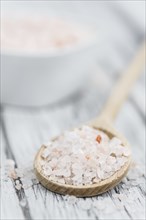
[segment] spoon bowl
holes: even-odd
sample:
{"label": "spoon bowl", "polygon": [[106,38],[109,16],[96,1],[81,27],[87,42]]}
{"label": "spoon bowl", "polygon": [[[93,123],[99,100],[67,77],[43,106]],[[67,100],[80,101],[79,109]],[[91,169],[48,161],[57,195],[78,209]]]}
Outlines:
{"label": "spoon bowl", "polygon": [[[41,184],[46,188],[54,192],[65,195],[67,194],[69,195],[73,195],[77,197],[88,197],[98,195],[103,193],[107,191],[117,185],[123,178],[127,173],[131,162],[131,156],[127,157],[127,162],[121,167],[122,168],[113,174],[113,175],[106,179],[99,182],[100,183],[95,183],[86,185],[82,185],[78,186],[66,184],[61,184],[57,182],[51,180],[42,172],[41,165],[40,161],[43,159],[41,155],[46,148],[46,146],[42,145],[36,156],[34,163],[34,167],[36,175]],[[101,130],[109,136],[109,138],[116,137],[123,141],[122,142],[123,146],[130,148],[129,147],[128,143],[125,139],[125,138],[120,135],[111,125],[106,125],[109,123],[106,123],[99,119],[94,121],[88,124],[91,126],[95,129]]]}

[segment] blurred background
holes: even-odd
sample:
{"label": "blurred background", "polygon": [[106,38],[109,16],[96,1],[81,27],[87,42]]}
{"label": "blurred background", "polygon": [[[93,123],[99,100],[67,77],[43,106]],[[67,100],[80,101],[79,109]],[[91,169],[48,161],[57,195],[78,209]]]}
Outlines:
{"label": "blurred background", "polygon": [[1,1],[1,48],[2,68],[1,73],[2,99],[2,103],[23,106],[39,107],[58,102],[80,91],[87,86],[87,82],[92,79],[101,86],[100,80],[103,71],[112,77],[116,74],[121,73],[129,62],[138,47],[144,38],[144,1],[91,1],[12,1]]}

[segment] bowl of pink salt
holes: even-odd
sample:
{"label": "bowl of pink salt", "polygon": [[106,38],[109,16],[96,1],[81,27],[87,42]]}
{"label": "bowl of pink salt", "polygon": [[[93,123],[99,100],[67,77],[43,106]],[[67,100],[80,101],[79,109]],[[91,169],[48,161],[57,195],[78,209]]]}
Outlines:
{"label": "bowl of pink salt", "polygon": [[79,89],[84,83],[96,59],[96,48],[97,40],[96,31],[83,25],[80,25],[59,17],[35,16],[22,16],[12,16],[2,17],[1,34],[1,54],[2,70],[1,68],[2,80],[1,84],[2,86],[2,103],[24,106],[41,106],[54,103],[72,94]]}

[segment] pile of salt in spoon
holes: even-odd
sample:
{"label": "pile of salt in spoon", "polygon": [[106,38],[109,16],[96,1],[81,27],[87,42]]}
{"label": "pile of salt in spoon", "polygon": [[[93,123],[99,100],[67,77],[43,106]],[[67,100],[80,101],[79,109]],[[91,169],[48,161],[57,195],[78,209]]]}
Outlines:
{"label": "pile of salt in spoon", "polygon": [[83,126],[70,131],[66,131],[60,136],[56,139],[51,141],[45,145],[46,147],[41,156],[40,164],[42,169],[42,173],[52,181],[62,184],[75,185],[75,186],[84,185],[94,184],[106,179],[112,176],[116,172],[121,169],[128,160],[130,153],[129,148],[123,145],[120,139],[114,137],[110,139],[107,134],[99,130],[92,128],[88,126]]}

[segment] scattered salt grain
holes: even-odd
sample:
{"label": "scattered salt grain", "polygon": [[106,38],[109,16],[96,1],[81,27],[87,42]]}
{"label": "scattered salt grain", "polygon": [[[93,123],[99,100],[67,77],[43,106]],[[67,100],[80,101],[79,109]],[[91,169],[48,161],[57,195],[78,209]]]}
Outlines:
{"label": "scattered salt grain", "polygon": [[13,179],[14,179],[14,180],[18,178],[18,177],[15,170],[13,169],[11,170],[9,170],[8,176]]}
{"label": "scattered salt grain", "polygon": [[1,178],[3,182],[9,182],[10,179],[14,181],[14,185],[15,189],[20,190],[21,190],[21,188],[27,189],[34,185],[38,184],[38,180],[35,175],[34,172],[33,167],[33,163],[28,167],[15,168],[15,162],[13,160],[9,160],[9,159],[5,161],[5,165],[2,169],[2,173]]}
{"label": "scattered salt grain", "polygon": [[21,190],[22,186],[21,184],[17,184],[19,185],[15,185],[15,187],[17,190]]}
{"label": "scattered salt grain", "polygon": [[56,139],[50,142],[43,152],[41,156],[40,165],[41,165],[43,174],[51,180],[59,183],[63,183],[73,185],[81,185],[94,184],[99,182],[110,177],[117,171],[128,161],[128,156],[131,154],[127,146],[123,146],[121,141],[116,136],[111,139],[103,132],[88,126],[84,126],[71,131],[67,131]]}
{"label": "scattered salt grain", "polygon": [[17,180],[15,182],[16,185],[20,184],[20,182],[21,181]]}
{"label": "scattered salt grain", "polygon": [[22,186],[21,182],[18,180],[16,180],[15,183],[15,187],[17,190],[21,190]]}
{"label": "scattered salt grain", "polygon": [[10,159],[7,159],[4,164],[5,166],[5,170],[9,178],[14,179],[14,180],[18,178],[15,168],[15,161]]}

